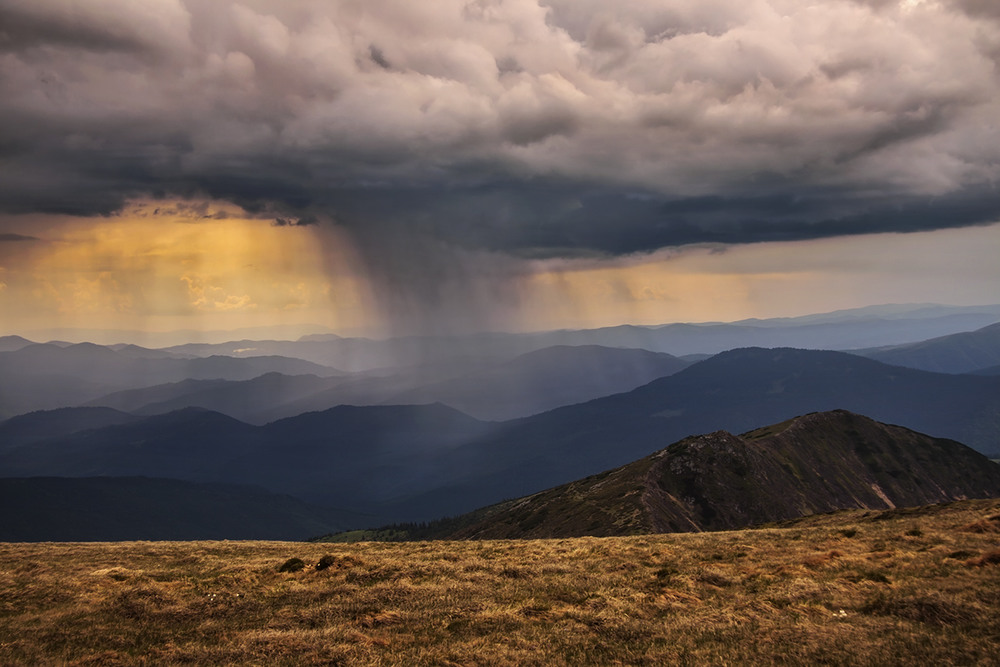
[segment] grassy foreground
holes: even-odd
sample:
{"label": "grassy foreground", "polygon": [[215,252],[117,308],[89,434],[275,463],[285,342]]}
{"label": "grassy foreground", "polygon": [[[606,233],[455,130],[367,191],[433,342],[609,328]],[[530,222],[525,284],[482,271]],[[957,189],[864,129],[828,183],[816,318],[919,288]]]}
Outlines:
{"label": "grassy foreground", "polygon": [[[0,544],[0,664],[373,664],[377,665],[688,664],[996,664],[1000,657],[1000,499],[888,512],[853,511],[807,518],[768,529],[715,533],[525,541],[324,544],[244,542],[77,544]],[[292,556],[309,564],[299,572],[277,571]]]}

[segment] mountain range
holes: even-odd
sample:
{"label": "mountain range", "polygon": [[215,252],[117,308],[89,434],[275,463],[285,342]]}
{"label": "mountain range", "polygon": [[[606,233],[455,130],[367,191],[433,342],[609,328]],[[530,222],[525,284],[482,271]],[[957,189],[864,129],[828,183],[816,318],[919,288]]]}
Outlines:
{"label": "mountain range", "polygon": [[0,542],[33,541],[203,540],[242,539],[300,540],[333,530],[341,530],[366,518],[308,504],[290,496],[271,493],[259,488],[235,485],[195,483],[175,480],[139,477],[37,478],[0,478],[0,504],[4,509],[0,527]]}
{"label": "mountain range", "polygon": [[[713,506],[724,501],[721,490],[764,476],[797,502],[793,511],[824,511],[829,497],[809,495],[850,474],[870,482],[865,493],[851,487],[850,496],[868,506],[875,484],[893,505],[938,498],[903,493],[877,470],[863,471],[844,451],[819,466],[823,479],[804,475],[782,434],[802,431],[799,415],[844,410],[928,435],[962,442],[986,455],[1000,456],[1000,307],[883,306],[796,318],[517,334],[484,334],[375,340],[322,334],[293,341],[242,341],[151,349],[122,342],[105,346],[57,341],[41,344],[13,335],[0,342],[0,490],[9,509],[0,524],[29,536],[31,524],[88,527],[91,535],[180,535],[165,509],[173,504],[199,536],[304,536],[309,531],[439,519],[572,484],[583,516],[549,503],[545,512],[491,521],[491,526],[558,525],[581,527],[587,515],[584,480],[623,466],[631,470],[655,452],[675,463],[682,451],[715,452],[712,465],[685,458],[706,480],[732,473],[717,485],[686,496],[662,478],[659,519],[623,505],[613,512],[622,531],[662,525],[714,530],[731,524],[663,499],[708,498]],[[855,421],[849,429],[841,412],[805,430],[839,424],[828,445],[861,435],[905,452],[926,444]],[[882,452],[873,460],[900,479],[923,475],[924,463],[894,454],[891,466]],[[780,342],[859,344],[851,353],[770,346]],[[778,515],[757,500],[740,505],[757,521]],[[145,513],[154,533],[121,529]],[[769,347],[738,347],[713,354],[732,342],[764,341]],[[665,447],[700,433],[702,446]],[[204,498],[203,520],[183,498]],[[794,482],[769,456],[800,471]],[[287,512],[289,532],[276,532],[281,512]],[[72,520],[54,519],[61,506]],[[922,341],[916,335],[932,331],[940,335]],[[757,433],[763,424],[784,424]]]}
{"label": "mountain range", "polygon": [[753,346],[845,350],[917,342],[933,337],[962,332],[1000,322],[1000,305],[966,306],[944,306],[929,304],[877,306],[790,318],[752,319],[729,323],[676,323],[660,325],[624,325],[583,330],[565,330],[525,333],[486,333],[457,336],[407,336],[389,339],[345,338],[330,334],[306,336],[296,341],[241,340],[212,344],[195,343],[164,348],[169,352],[189,356],[247,356],[274,355],[300,358],[351,372],[380,368],[438,364],[461,356],[466,364],[496,362],[547,347],[593,345],[667,353],[679,357],[694,354],[713,354],[735,348]]}
{"label": "mountain range", "polygon": [[109,407],[141,415],[160,414],[188,407],[198,407],[216,411],[255,425],[339,405],[426,404],[440,402],[483,420],[507,420],[628,390],[687,367],[691,363],[663,353],[596,346],[558,346],[527,353],[501,363],[488,363],[469,369],[419,367],[323,378],[312,375],[292,376],[270,373],[244,381],[192,380],[118,392],[90,401],[88,405]]}
{"label": "mountain range", "polygon": [[740,529],[755,525],[845,509],[884,509],[932,504],[962,499],[1000,496],[1000,466],[956,441],[934,438],[897,426],[886,425],[844,410],[809,414],[737,436],[724,431],[688,437],[637,461],[590,477],[419,528],[410,526],[408,537],[423,539],[501,539],[556,538]]}
{"label": "mountain range", "polygon": [[[723,430],[737,433],[807,413],[841,408],[938,436],[965,442],[984,452],[994,453],[1000,430],[1000,377],[939,374],[891,366],[845,353],[784,349],[747,349],[720,354],[633,390],[515,420],[491,423],[475,419],[443,405],[339,407],[255,426],[203,409],[187,409],[82,431],[0,445],[0,468],[6,476],[153,476],[214,483],[251,484],[317,504],[343,508],[393,521],[424,520],[460,513],[507,498],[520,496],[634,461],[688,435]],[[50,423],[74,417],[74,411],[35,414],[33,420]],[[29,428],[30,414],[15,422],[22,431]]]}
{"label": "mountain range", "polygon": [[973,331],[957,333],[917,342],[856,351],[856,353],[884,363],[938,372],[953,373],[966,373],[987,371],[1000,365],[1000,322]]}
{"label": "mountain range", "polygon": [[449,486],[420,498],[407,499],[406,508],[425,508],[425,514],[449,515],[459,499],[469,509],[507,497],[516,497],[633,461],[690,434],[724,430],[737,433],[811,412],[845,409],[936,436],[954,439],[996,457],[1000,432],[1000,377],[939,374],[887,365],[845,353],[804,350],[749,348],[722,353],[668,377],[658,379],[638,389],[503,424],[477,442],[470,443],[441,460],[436,468]]}
{"label": "mountain range", "polygon": [[0,416],[12,416],[30,411],[79,405],[116,391],[190,379],[214,379],[247,380],[269,372],[292,374],[338,375],[340,371],[301,359],[272,356],[241,358],[222,356],[199,358],[182,358],[173,354],[128,346],[118,350],[87,343],[65,345],[49,343],[28,345],[13,351],[0,352]]}

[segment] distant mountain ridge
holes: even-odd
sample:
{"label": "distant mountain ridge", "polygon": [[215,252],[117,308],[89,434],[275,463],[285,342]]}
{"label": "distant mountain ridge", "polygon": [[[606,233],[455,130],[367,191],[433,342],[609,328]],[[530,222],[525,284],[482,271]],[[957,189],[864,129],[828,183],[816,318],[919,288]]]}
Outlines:
{"label": "distant mountain ridge", "polygon": [[470,509],[508,497],[520,496],[633,461],[688,435],[720,429],[738,433],[803,414],[840,408],[932,435],[954,439],[987,454],[995,455],[1000,434],[1000,377],[939,374],[887,365],[846,353],[813,350],[748,348],[725,352],[631,391],[501,424],[498,429],[452,453],[448,460],[439,462],[454,480],[447,493],[439,492],[407,501],[407,508],[426,507],[426,514],[447,514],[446,508],[458,498]]}
{"label": "distant mountain ridge", "polygon": [[437,362],[453,357],[458,349],[469,357],[489,361],[513,357],[546,347],[596,345],[608,347],[643,349],[681,357],[690,354],[713,354],[731,349],[751,346],[846,350],[922,341],[932,337],[966,331],[1000,321],[1000,305],[966,306],[943,306],[931,304],[896,304],[845,310],[799,317],[743,320],[738,322],[676,323],[653,325],[623,325],[588,329],[517,333],[480,333],[461,336],[406,336],[389,339],[347,338],[336,336],[308,336],[297,341],[239,340],[213,344],[184,344],[165,349],[187,355],[206,356],[214,354],[241,356],[268,354],[295,357],[353,372],[385,367]]}
{"label": "distant mountain ridge", "polygon": [[854,353],[885,363],[935,372],[952,373],[966,373],[983,371],[1000,365],[1000,322],[973,331],[957,333],[914,343],[858,351]]}
{"label": "distant mountain ridge", "polygon": [[0,541],[76,541],[252,539],[301,540],[323,532],[345,528],[359,520],[357,515],[311,505],[289,496],[271,493],[259,488],[238,485],[206,484],[147,477],[107,477],[73,478],[37,477],[33,478],[0,478],[0,506],[6,508],[0,520]]}
{"label": "distant mountain ridge", "polygon": [[63,345],[48,343],[28,345],[13,351],[0,352],[0,417],[11,416],[32,411],[79,405],[115,391],[189,379],[214,379],[247,380],[269,372],[292,374],[337,375],[340,371],[300,359],[271,356],[244,358],[217,356],[198,358],[182,358],[177,355],[131,347],[115,350],[107,347],[86,343]]}
{"label": "distant mountain ridge", "polygon": [[880,509],[931,504],[961,499],[1000,496],[1000,466],[955,441],[935,438],[840,410],[807,415],[736,436],[724,431],[689,437],[631,464],[535,494],[439,522],[413,534],[419,538],[468,539],[556,538],[739,529],[754,525],[849,508]]}
{"label": "distant mountain ridge", "polygon": [[141,418],[121,411],[104,407],[81,407],[79,408],[62,408],[44,411],[38,411],[16,416],[0,423],[0,451],[12,449],[33,442],[70,436],[79,432],[134,422]]}
{"label": "distant mountain ridge", "polygon": [[270,373],[248,380],[192,380],[118,392],[90,401],[88,405],[105,406],[142,415],[160,414],[187,407],[199,407],[216,411],[258,425],[308,412],[325,410],[338,405],[391,405],[443,403],[482,420],[501,420],[515,418],[628,390],[687,367],[690,363],[666,354],[633,349],[609,348],[597,346],[559,346],[531,352],[500,363],[482,364],[463,371],[447,368],[421,368],[322,378],[312,375],[291,376]]}
{"label": "distant mountain ridge", "polygon": [[750,348],[723,353],[633,390],[507,422],[482,422],[443,405],[340,407],[254,426],[206,410],[190,409],[39,441],[15,448],[0,447],[0,476],[159,476],[203,482],[252,484],[318,504],[341,507],[381,517],[387,522],[435,519],[531,493],[634,461],[691,434],[720,430],[738,433],[807,413],[842,408],[932,435],[956,440],[992,454],[1000,435],[1000,377],[938,374],[892,366],[844,353],[802,350]]}

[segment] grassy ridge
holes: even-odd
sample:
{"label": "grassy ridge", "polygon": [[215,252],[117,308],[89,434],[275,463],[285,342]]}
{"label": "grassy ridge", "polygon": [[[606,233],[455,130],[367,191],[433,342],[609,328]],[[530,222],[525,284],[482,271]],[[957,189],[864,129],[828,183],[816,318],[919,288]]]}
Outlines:
{"label": "grassy ridge", "polygon": [[[1000,498],[909,510],[844,512],[801,519],[765,529],[728,532],[562,540],[332,544],[256,542],[202,542],[94,544],[0,544],[0,664],[378,664],[431,664],[444,665],[789,663],[794,664],[993,664],[1000,652]],[[292,556],[310,564],[294,574],[277,571]],[[314,567],[324,555],[328,568]]]}

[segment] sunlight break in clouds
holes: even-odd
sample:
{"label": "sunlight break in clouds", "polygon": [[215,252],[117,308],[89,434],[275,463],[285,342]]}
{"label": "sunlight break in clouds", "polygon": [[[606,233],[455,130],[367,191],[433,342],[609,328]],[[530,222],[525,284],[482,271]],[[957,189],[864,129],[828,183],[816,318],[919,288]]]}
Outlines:
{"label": "sunlight break in clouds", "polygon": [[212,328],[266,325],[277,321],[351,327],[367,323],[368,313],[360,307],[357,285],[348,267],[338,272],[328,268],[308,230],[280,230],[268,220],[249,219],[231,207],[214,207],[207,204],[171,201],[130,205],[122,215],[107,219],[67,219],[51,228],[29,248],[8,257],[4,280],[13,286],[3,295],[5,312],[21,313],[26,326],[38,327],[55,322],[91,327],[146,328],[162,330],[199,324]]}

